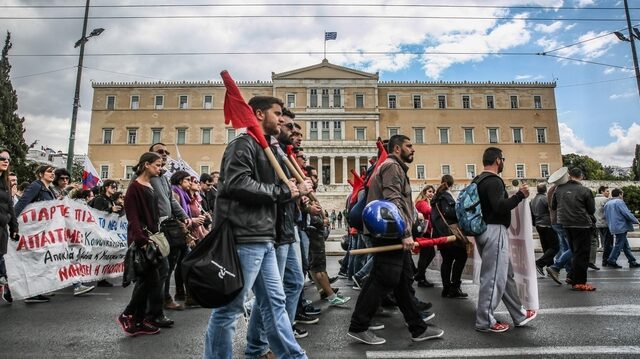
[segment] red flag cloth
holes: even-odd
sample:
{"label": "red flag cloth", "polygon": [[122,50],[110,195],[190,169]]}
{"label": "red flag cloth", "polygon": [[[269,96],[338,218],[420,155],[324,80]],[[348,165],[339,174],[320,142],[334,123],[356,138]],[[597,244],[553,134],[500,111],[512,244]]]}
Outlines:
{"label": "red flag cloth", "polygon": [[413,251],[416,255],[420,252],[421,248],[432,247],[432,246],[441,245],[447,243],[448,237],[424,238],[426,237],[418,237],[414,240],[420,245],[413,249]]}
{"label": "red flag cloth", "polygon": [[380,154],[376,162],[374,170],[371,173],[366,185],[368,187],[370,184],[370,182],[373,177],[376,173],[380,165],[387,159],[388,155],[387,151],[384,147],[384,146],[383,142],[379,139],[376,144],[378,148]]}
{"label": "red flag cloth", "polygon": [[294,155],[294,151],[293,153],[294,146],[292,145],[286,145],[286,152],[287,156],[289,156],[290,157]]}
{"label": "red flag cloth", "polygon": [[236,129],[241,128],[247,128],[247,133],[253,137],[260,144],[262,148],[268,148],[269,146],[264,135],[262,128],[258,122],[252,109],[245,101],[237,86],[228,71],[224,70],[220,74],[226,89],[224,104],[224,109],[225,125],[231,123],[232,127]]}
{"label": "red flag cloth", "polygon": [[350,196],[350,204],[355,204],[357,200],[358,192],[363,188],[364,182],[363,178],[358,175],[356,171],[353,168],[351,171],[354,177],[354,179],[352,185],[352,192]]}

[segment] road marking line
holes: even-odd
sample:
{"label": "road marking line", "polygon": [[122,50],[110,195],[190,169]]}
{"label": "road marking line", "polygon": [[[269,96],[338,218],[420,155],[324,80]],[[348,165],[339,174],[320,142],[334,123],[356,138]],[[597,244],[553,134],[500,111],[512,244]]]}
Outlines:
{"label": "road marking line", "polygon": [[[550,308],[538,309],[538,314],[549,314],[572,315],[595,315],[618,316],[640,316],[640,305],[630,304],[625,304],[621,305],[594,306],[578,307]],[[505,311],[497,312],[495,314],[509,314]]]}
{"label": "road marking line", "polygon": [[554,347],[522,347],[500,348],[447,349],[441,350],[419,350],[397,351],[366,351],[367,358],[457,358],[463,357],[526,356],[560,355],[564,354],[569,355],[605,354],[611,355],[640,354],[640,346],[635,346],[558,346]]}

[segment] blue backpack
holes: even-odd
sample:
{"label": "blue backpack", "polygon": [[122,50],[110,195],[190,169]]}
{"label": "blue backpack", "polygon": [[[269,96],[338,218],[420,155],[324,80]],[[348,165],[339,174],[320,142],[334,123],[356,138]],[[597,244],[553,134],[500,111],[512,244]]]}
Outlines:
{"label": "blue backpack", "polygon": [[466,235],[475,236],[485,233],[487,226],[483,219],[482,212],[478,190],[478,185],[481,181],[490,176],[490,174],[481,174],[472,180],[470,184],[461,191],[456,201],[455,207],[456,215],[458,219],[458,225]]}

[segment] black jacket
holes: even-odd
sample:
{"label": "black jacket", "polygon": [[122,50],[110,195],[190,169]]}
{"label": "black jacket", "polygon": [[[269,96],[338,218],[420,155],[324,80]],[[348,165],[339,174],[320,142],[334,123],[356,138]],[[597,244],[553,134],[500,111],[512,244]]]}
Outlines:
{"label": "black jacket", "polygon": [[[14,211],[13,200],[10,191],[7,187],[6,183],[0,179],[0,256],[7,253],[7,245],[9,236],[19,232],[18,229],[17,219]],[[9,231],[6,230],[8,226]]]}
{"label": "black jacket", "polygon": [[88,203],[89,206],[98,210],[103,211],[110,213],[112,212],[112,208],[114,204],[112,200],[104,195],[100,194]]}
{"label": "black jacket", "polygon": [[532,218],[533,222],[535,226],[550,227],[551,223],[549,207],[547,198],[546,194],[542,194],[538,193],[530,203]]}
{"label": "black jacket", "polygon": [[[296,203],[294,200],[290,200],[283,203],[278,204],[276,228],[277,232],[276,231],[277,237],[276,238],[277,244],[288,244],[296,242],[295,235],[295,227]],[[282,156],[276,154],[276,157],[288,179],[289,178],[293,177],[286,165]],[[283,152],[286,149],[282,148]]]}
{"label": "black jacket", "polygon": [[593,223],[591,219],[595,212],[595,201],[591,190],[575,181],[569,180],[568,182],[557,187],[552,199],[551,208],[557,211],[557,220],[563,227],[584,228],[591,228]]}
{"label": "black jacket", "polygon": [[291,199],[291,194],[287,185],[279,183],[274,170],[260,145],[250,135],[244,134],[235,138],[226,148],[221,163],[220,179],[214,217],[216,223],[228,219],[230,222],[236,243],[250,243],[276,241],[276,220],[277,204],[286,202]]}
{"label": "black jacket", "polygon": [[509,198],[502,178],[495,174],[488,172],[484,172],[479,175],[485,177],[478,183],[478,192],[480,200],[483,218],[486,224],[499,224],[509,228],[511,219],[511,210],[515,208],[525,198],[522,192],[518,191]]}
{"label": "black jacket", "polygon": [[[432,229],[433,229],[432,237],[439,237],[453,235],[447,225],[458,223],[455,208],[455,201],[450,193],[446,191],[444,191],[432,197],[431,204],[432,209],[431,212]],[[440,212],[444,215],[444,221],[443,219]]]}
{"label": "black jacket", "polygon": [[36,180],[27,187],[22,196],[16,204],[14,209],[16,216],[20,215],[27,205],[36,202],[52,200],[56,198],[51,188],[52,187],[46,187],[43,182],[39,180]]}

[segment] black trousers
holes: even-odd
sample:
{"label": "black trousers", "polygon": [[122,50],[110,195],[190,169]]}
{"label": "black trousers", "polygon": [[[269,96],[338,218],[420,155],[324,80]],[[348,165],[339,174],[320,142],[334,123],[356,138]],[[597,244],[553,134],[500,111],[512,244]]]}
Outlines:
{"label": "black trousers", "polygon": [[572,259],[572,279],[575,284],[585,284],[587,281],[587,272],[589,261],[591,242],[591,236],[592,228],[578,228],[564,227],[568,240],[570,246],[573,254]]}
{"label": "black trousers", "polygon": [[411,288],[413,271],[412,266],[411,254],[406,251],[394,251],[396,252],[379,253],[374,256],[373,265],[370,276],[360,294],[352,315],[349,331],[358,333],[368,330],[371,319],[376,312],[383,296],[393,292],[399,309],[402,313],[412,335],[417,336],[423,333],[428,326],[420,317]]}
{"label": "black trousers", "polygon": [[185,293],[182,275],[182,268],[181,264],[186,254],[188,247],[185,245],[180,247],[171,247],[170,252],[168,256],[168,270],[166,278],[164,282],[164,300],[168,300],[172,299],[170,293],[170,289],[171,274],[175,273],[174,277],[175,279],[175,293]]}
{"label": "black trousers", "polygon": [[150,293],[148,294],[147,311],[146,316],[149,318],[157,318],[163,316],[164,314],[163,308],[164,304],[164,284],[168,277],[169,273],[169,263],[167,257],[163,257],[160,262],[157,272],[159,279],[159,284],[153,286],[149,288]]}
{"label": "black trousers", "polygon": [[141,323],[144,319],[148,303],[153,295],[158,293],[162,288],[158,267],[148,266],[145,270],[143,274],[139,276],[135,284],[132,292],[130,301],[124,312],[127,315],[133,315],[136,323]]}
{"label": "black trousers", "polygon": [[536,260],[536,265],[540,267],[551,266],[554,262],[554,258],[559,250],[559,240],[554,230],[550,227],[546,227],[536,226],[536,229],[539,235],[541,245],[543,253],[541,257]]}
{"label": "black trousers", "polygon": [[435,249],[432,245],[432,247],[427,247],[420,250],[417,268],[416,270],[415,277],[416,280],[426,279],[426,270],[429,265],[435,256]]}
{"label": "black trousers", "polygon": [[439,248],[442,256],[441,273],[443,288],[459,287],[461,283],[461,278],[467,259],[467,253],[466,248],[456,245],[444,245]]}

